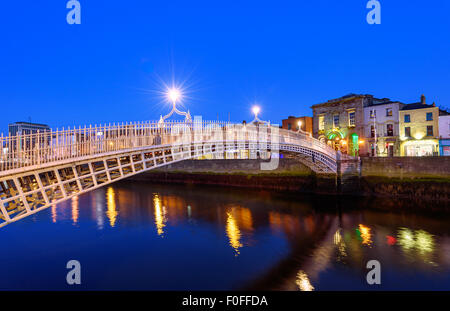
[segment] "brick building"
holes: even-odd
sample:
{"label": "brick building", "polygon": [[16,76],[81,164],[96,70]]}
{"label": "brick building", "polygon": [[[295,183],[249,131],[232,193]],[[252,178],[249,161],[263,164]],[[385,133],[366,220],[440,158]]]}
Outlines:
{"label": "brick building", "polygon": [[312,122],[313,124],[313,119],[312,117],[302,116],[304,117],[299,117],[289,116],[288,119],[283,119],[282,122],[282,128],[285,129],[289,130],[298,131],[299,129],[299,121],[300,123],[300,129],[304,132],[306,132],[312,134],[313,132],[313,127]]}

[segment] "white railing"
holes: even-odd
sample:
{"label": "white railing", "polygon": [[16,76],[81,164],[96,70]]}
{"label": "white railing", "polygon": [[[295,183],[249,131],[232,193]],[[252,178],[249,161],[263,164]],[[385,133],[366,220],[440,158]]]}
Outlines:
{"label": "white railing", "polygon": [[[332,160],[336,160],[336,153],[334,149],[307,134],[280,129],[273,126],[249,124],[245,125],[216,121],[187,122],[183,121],[173,121],[161,123],[154,121],[138,122],[84,127],[69,129],[53,130],[31,134],[4,137],[0,135],[0,175],[4,175],[12,171],[33,166],[47,166],[60,161],[100,155],[113,152],[138,148],[179,143],[182,135],[185,143],[206,140],[217,140],[218,136],[226,143],[229,138],[237,140],[241,139],[250,142],[261,142],[258,134],[263,128],[267,133],[267,143],[294,144],[315,150],[327,156]],[[190,133],[186,142],[186,131]]]}

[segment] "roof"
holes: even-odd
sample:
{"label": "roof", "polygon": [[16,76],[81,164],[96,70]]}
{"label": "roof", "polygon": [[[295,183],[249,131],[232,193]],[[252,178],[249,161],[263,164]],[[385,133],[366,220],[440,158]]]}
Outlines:
{"label": "roof", "polygon": [[21,125],[36,126],[45,127],[49,127],[49,126],[45,124],[33,123],[29,122],[19,121],[20,122],[15,122],[8,125]]}
{"label": "roof", "polygon": [[410,110],[419,109],[432,108],[436,108],[436,106],[426,104],[420,103],[422,102],[418,102],[416,103],[407,104],[400,110]]}
{"label": "roof", "polygon": [[369,94],[359,94],[351,93],[341,97],[333,99],[328,100],[328,101],[317,104],[315,104],[310,108],[312,108],[329,105],[329,104],[333,104],[341,102],[348,101],[352,99],[361,98],[368,98],[372,99],[369,101],[373,102],[383,104],[390,101],[390,99],[389,98],[385,98],[379,99],[381,98],[375,98],[373,95]]}
{"label": "roof", "polygon": [[392,104],[397,104],[404,105],[404,103],[397,101],[386,101],[384,102],[379,102],[370,104],[368,107],[375,106],[383,105]]}
{"label": "roof", "polygon": [[309,116],[302,116],[298,117],[292,116],[288,116],[288,118],[286,119],[282,119],[284,120],[295,119],[306,118],[304,119],[309,118],[313,118]]}

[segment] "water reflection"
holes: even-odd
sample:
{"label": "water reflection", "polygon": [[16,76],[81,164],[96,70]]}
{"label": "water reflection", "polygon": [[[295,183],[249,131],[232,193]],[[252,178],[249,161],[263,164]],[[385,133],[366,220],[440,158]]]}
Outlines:
{"label": "water reflection", "polygon": [[357,230],[357,233],[360,238],[361,238],[363,246],[364,245],[370,246],[372,244],[371,235],[371,229],[368,227],[361,224],[360,224]]}
{"label": "water reflection", "polygon": [[413,248],[414,248],[415,243],[414,236],[413,232],[407,228],[400,228],[398,231],[398,237],[399,245],[401,245],[404,251],[408,251]]}
{"label": "water reflection", "polygon": [[229,239],[229,243],[232,248],[233,248],[235,252],[235,256],[238,256],[240,252],[239,253],[239,249],[243,246],[241,242],[240,243],[241,236],[241,232],[232,213],[233,212],[227,212],[227,219],[226,232]]}
{"label": "water reflection", "polygon": [[297,274],[297,276],[296,283],[301,291],[314,291],[315,288],[314,287],[310,282],[310,281],[307,275],[304,271],[300,270]]}
{"label": "water reflection", "polygon": [[[115,235],[109,235],[107,230],[123,230],[125,236],[134,234],[136,226],[151,233],[132,235],[137,244],[130,246],[127,240],[107,244],[137,248],[130,251],[142,255],[142,261],[152,262],[173,279],[173,284],[209,284],[208,279],[215,280],[214,284],[226,284],[220,289],[262,289],[303,290],[366,289],[363,282],[355,283],[355,279],[364,279],[367,270],[365,266],[368,260],[375,259],[382,261],[386,271],[396,271],[390,277],[394,284],[417,289],[426,289],[427,284],[438,284],[443,289],[450,289],[450,254],[450,232],[447,219],[398,213],[390,213],[359,208],[344,210],[340,214],[333,208],[324,211],[324,206],[336,206],[324,199],[303,197],[292,199],[269,193],[264,193],[215,188],[206,191],[202,188],[167,185],[161,186],[128,182],[114,185],[77,197],[65,203],[52,206],[47,215],[52,222],[61,224],[58,233],[64,238],[64,224],[69,223],[74,234],[89,227],[86,223],[98,229],[106,229],[101,234],[104,239],[120,239]],[[167,247],[161,254],[168,257],[154,257],[157,249],[162,246]],[[409,281],[409,270],[420,276],[416,281]],[[154,289],[159,289],[157,279],[149,275],[147,279],[155,279]],[[155,235],[164,239],[152,245]],[[143,267],[133,267],[133,271],[148,271]],[[404,289],[400,287],[389,288],[389,284],[383,284],[384,289]],[[201,285],[198,289],[212,289]],[[194,252],[186,251],[191,249],[202,250]],[[349,278],[341,284],[341,278]],[[183,275],[184,271],[189,271],[189,275]],[[153,268],[148,272],[156,273]]]}
{"label": "water reflection", "polygon": [[336,246],[338,251],[338,255],[337,259],[338,261],[342,261],[347,255],[346,250],[346,246],[341,234],[342,228],[340,228],[335,232],[334,237],[334,243]]}
{"label": "water reflection", "polygon": [[116,220],[118,213],[116,210],[115,195],[114,188],[110,187],[107,188],[107,210],[106,214],[109,220],[111,228],[115,226]]}
{"label": "water reflection", "polygon": [[[79,215],[79,201],[78,196],[74,196],[71,201],[72,211],[72,220],[74,225],[77,224]],[[56,218],[55,221],[56,223]]]}
{"label": "water reflection", "polygon": [[435,248],[435,243],[433,235],[428,232],[424,230],[412,230],[408,228],[403,227],[399,228],[397,237],[398,243],[402,248],[407,255],[422,259],[422,261],[427,262],[434,263],[430,260],[432,259]]}
{"label": "water reflection", "polygon": [[423,230],[419,230],[417,231],[416,232],[416,247],[419,251],[419,252],[423,254],[425,253],[429,253],[433,252],[434,248],[434,242],[433,235]]}
{"label": "water reflection", "polygon": [[157,231],[158,236],[163,236],[164,232],[163,228],[166,226],[166,210],[164,206],[162,206],[161,198],[158,194],[154,194],[153,199],[155,218],[155,223]]}
{"label": "water reflection", "polygon": [[397,239],[394,237],[389,235],[387,236],[386,237],[387,241],[386,241],[388,245],[392,246],[396,244],[397,243]]}
{"label": "water reflection", "polygon": [[52,222],[55,223],[56,223],[57,219],[57,213],[56,208],[57,210],[57,206],[56,204],[52,204],[51,207],[51,214]]}
{"label": "water reflection", "polygon": [[105,205],[105,200],[104,189],[100,190],[102,191],[94,191],[91,196],[92,204],[91,202],[93,216],[96,222],[97,227],[99,230],[103,230],[104,226],[104,220],[105,214],[104,210],[106,206]]}

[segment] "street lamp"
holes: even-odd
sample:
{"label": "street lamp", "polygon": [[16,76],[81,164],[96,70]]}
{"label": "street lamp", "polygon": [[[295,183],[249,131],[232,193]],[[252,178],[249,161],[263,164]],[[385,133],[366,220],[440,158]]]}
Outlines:
{"label": "street lamp", "polygon": [[255,116],[255,120],[259,119],[258,118],[258,115],[260,111],[260,107],[258,106],[253,106],[252,108],[252,112],[253,112]]}
{"label": "street lamp", "polygon": [[256,105],[252,107],[252,111],[255,116],[253,121],[251,122],[254,123],[259,122],[261,123],[270,124],[270,122],[264,121],[258,118],[258,115],[260,111],[260,107]]}
{"label": "street lamp", "polygon": [[167,93],[168,98],[170,99],[174,106],[176,105],[176,101],[181,97],[181,93],[178,89],[174,88],[172,88],[168,90]]}
{"label": "street lamp", "polygon": [[164,117],[161,115],[159,122],[161,124],[174,113],[185,116],[185,120],[187,121],[191,121],[191,118],[189,110],[186,112],[179,111],[176,106],[177,101],[178,101],[182,98],[182,94],[180,90],[174,87],[172,87],[166,91],[166,95],[168,99],[172,104],[172,110],[166,115]]}
{"label": "street lamp", "polygon": [[298,121],[298,132],[301,132],[302,130],[301,131],[302,121],[300,121],[302,120]]}

